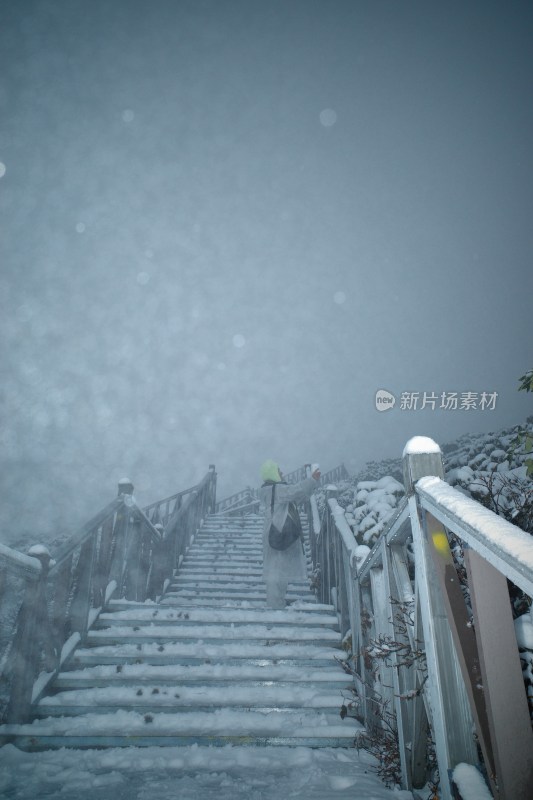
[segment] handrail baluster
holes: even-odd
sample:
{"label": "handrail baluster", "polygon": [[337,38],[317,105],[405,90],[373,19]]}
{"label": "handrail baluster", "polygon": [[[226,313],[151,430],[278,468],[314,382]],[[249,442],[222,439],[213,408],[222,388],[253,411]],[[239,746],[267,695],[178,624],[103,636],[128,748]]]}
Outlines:
{"label": "handrail baluster", "polygon": [[70,604],[71,578],[73,559],[73,555],[71,552],[58,567],[54,581],[52,606],[51,623],[55,641],[59,649],[71,633],[69,626],[70,622],[68,615],[68,608]]}
{"label": "handrail baluster", "polygon": [[89,611],[91,602],[91,593],[96,551],[96,538],[93,534],[81,547],[74,577],[74,592],[70,612],[70,631],[79,633],[83,643],[86,639],[88,628]]}

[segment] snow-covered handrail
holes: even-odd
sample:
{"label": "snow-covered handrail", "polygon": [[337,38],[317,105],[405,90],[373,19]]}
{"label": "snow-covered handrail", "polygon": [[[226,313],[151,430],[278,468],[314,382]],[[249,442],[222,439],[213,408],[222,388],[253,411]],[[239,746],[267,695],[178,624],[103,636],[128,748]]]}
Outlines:
{"label": "snow-covered handrail", "polygon": [[533,536],[466,496],[437,477],[424,477],[417,482],[416,491],[423,508],[430,512],[465,543],[477,552],[529,596],[533,598]]}
{"label": "snow-covered handrail", "polygon": [[187,496],[200,490],[205,484],[209,484],[209,512],[214,510],[216,498],[216,473],[214,465],[209,465],[209,471],[199,484],[152,503],[143,507],[142,511],[153,524],[160,524],[164,526],[172,515],[179,510]]}
{"label": "snow-covered handrail", "polygon": [[[430,777],[427,772],[428,730],[434,743],[440,775],[440,797],[444,800],[460,797],[453,779],[460,765],[473,764],[484,771],[494,800],[529,800],[533,791],[533,738],[507,586],[508,579],[532,597],[533,593],[533,537],[446,484],[439,445],[431,440],[418,436],[407,443],[403,456],[405,496],[373,549],[358,544],[335,498],[334,486],[326,491],[326,505],[314,560],[316,573],[320,573],[319,599],[335,604],[345,646],[351,646],[350,666],[356,692],[355,712],[368,731],[381,732],[385,721],[396,725],[402,786],[407,789],[422,788]],[[464,555],[464,567],[458,568],[449,542],[452,534]],[[482,752],[483,768],[479,763],[479,748]],[[464,600],[467,591],[471,608]]]}
{"label": "snow-covered handrail", "polygon": [[[311,548],[314,571],[314,579],[317,586],[316,590],[321,603],[334,603],[338,614],[343,639],[345,642],[352,628],[353,601],[352,582],[350,572],[357,561],[359,551],[355,538],[344,517],[344,513],[336,499],[338,492],[335,485],[325,485],[326,503],[318,535],[314,534],[310,524]],[[308,518],[312,516],[312,509],[309,503]],[[364,554],[368,553],[368,547],[363,547]]]}
{"label": "snow-covered handrail", "polygon": [[24,554],[0,543],[0,571],[7,570],[18,576],[23,577],[38,578],[41,573],[41,564],[38,559]]}
{"label": "snow-covered handrail", "polygon": [[345,553],[350,563],[357,562],[358,547],[359,547],[351,529],[346,520],[344,511],[335,498],[330,498],[328,501],[329,508],[342,542]]}
{"label": "snow-covered handrail", "polygon": [[123,504],[123,496],[119,495],[82,527],[77,533],[73,534],[67,542],[59,548],[58,552],[54,554],[56,564],[54,569],[57,571],[64,561],[76,550],[84,545],[87,540],[94,536],[94,533],[105,521],[113,516]]}
{"label": "snow-covered handrail", "polygon": [[0,577],[5,585],[0,586],[0,610],[1,640],[8,643],[0,658],[0,666],[3,688],[1,719],[8,722],[23,722],[30,718],[31,702],[36,702],[63,664],[65,651],[71,656],[73,648],[66,643],[83,643],[90,627],[114,594],[127,600],[142,601],[160,596],[190,541],[204,519],[214,509],[216,485],[214,466],[198,485],[169,499],[153,504],[147,509],[150,516],[136,505],[131,481],[124,479],[119,482],[118,497],[97,514],[60,548],[53,559],[45,546],[33,545],[27,556],[0,544]]}
{"label": "snow-covered handrail", "polygon": [[349,478],[349,474],[345,468],[344,464],[340,464],[340,465],[322,474],[320,480],[320,486],[324,487],[325,485],[339,482],[345,480]]}

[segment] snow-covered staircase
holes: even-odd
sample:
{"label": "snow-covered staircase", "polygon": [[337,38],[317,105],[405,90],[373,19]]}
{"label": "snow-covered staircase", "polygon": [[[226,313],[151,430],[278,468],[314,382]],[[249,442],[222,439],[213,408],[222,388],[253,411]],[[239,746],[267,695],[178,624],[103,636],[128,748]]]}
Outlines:
{"label": "snow-covered staircase", "polygon": [[265,592],[261,577],[261,516],[251,515],[238,519],[216,514],[208,518],[192,542],[184,560],[160,602],[139,603],[112,599],[91,628],[84,646],[77,649],[55,680],[51,691],[35,705],[33,723],[0,727],[3,742],[10,741],[27,750],[68,747],[211,745],[275,745],[321,747],[351,746],[359,723],[339,715],[343,694],[350,681],[338,662],[344,658],[334,607],[317,604],[306,583],[290,585],[288,609],[278,612],[265,608]]}

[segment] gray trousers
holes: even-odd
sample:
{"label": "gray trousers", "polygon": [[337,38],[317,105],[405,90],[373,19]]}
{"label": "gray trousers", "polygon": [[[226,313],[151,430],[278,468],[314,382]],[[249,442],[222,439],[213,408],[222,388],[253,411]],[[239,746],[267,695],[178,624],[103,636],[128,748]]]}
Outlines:
{"label": "gray trousers", "polygon": [[273,609],[284,609],[286,606],[285,596],[287,591],[288,581],[281,579],[282,580],[277,579],[275,580],[266,582],[266,597],[267,606]]}

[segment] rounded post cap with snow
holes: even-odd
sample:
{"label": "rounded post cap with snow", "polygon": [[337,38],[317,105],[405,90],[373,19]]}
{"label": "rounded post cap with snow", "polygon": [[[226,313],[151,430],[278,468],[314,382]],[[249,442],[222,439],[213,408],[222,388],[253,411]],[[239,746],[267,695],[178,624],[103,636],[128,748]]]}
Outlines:
{"label": "rounded post cap with snow", "polygon": [[39,544],[31,546],[28,550],[28,555],[34,557],[41,559],[42,558],[46,559],[50,559],[51,555],[49,549],[45,545]]}
{"label": "rounded post cap with snow", "polygon": [[129,478],[122,478],[118,483],[118,495],[127,494],[132,495],[134,490],[134,486]]}
{"label": "rounded post cap with snow", "polygon": [[435,441],[428,437],[424,436],[413,436],[406,444],[403,451],[403,473],[405,490],[407,495],[413,494],[415,483],[421,478],[429,475],[444,478],[444,472],[441,448]]}
{"label": "rounded post cap with snow", "polygon": [[52,559],[51,554],[48,548],[44,545],[40,544],[37,544],[30,547],[27,552],[28,556],[38,559],[41,563],[42,567],[46,569],[49,567],[55,566],[56,562]]}

